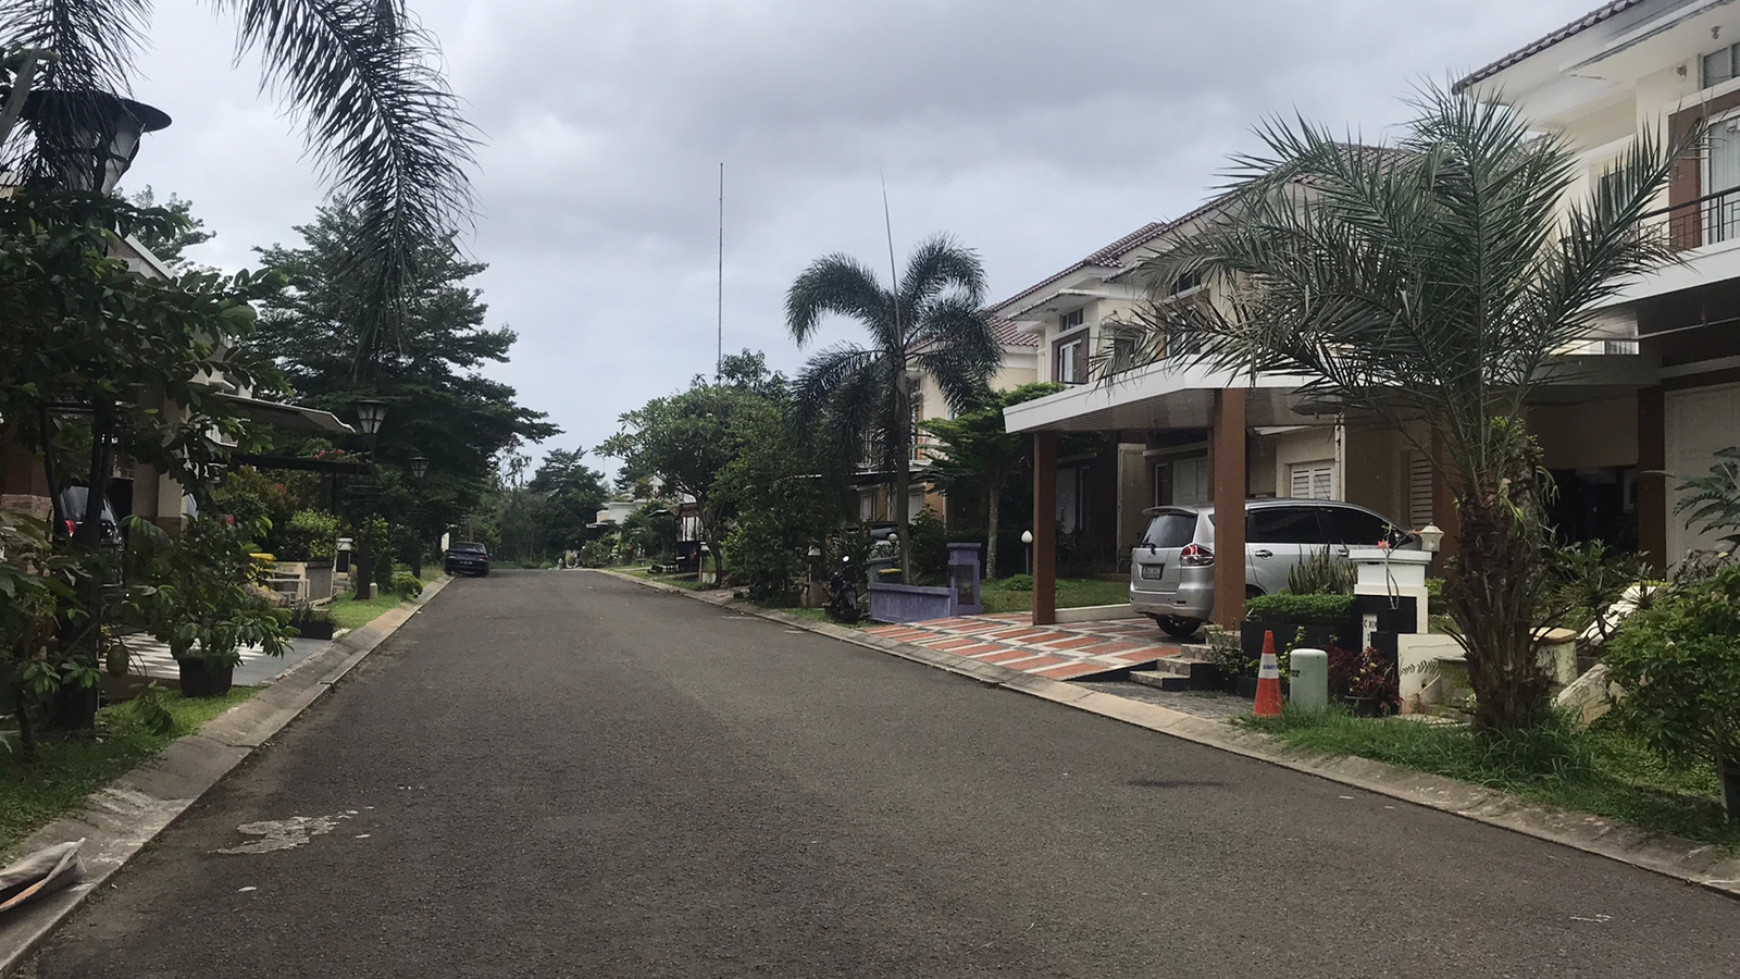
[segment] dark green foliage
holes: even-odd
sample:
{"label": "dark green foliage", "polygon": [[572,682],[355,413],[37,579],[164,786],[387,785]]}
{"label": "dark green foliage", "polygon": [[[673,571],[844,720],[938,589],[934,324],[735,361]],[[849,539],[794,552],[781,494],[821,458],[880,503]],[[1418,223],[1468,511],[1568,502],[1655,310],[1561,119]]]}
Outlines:
{"label": "dark green foliage", "polygon": [[983,501],[988,532],[979,538],[986,543],[984,563],[987,577],[994,578],[998,572],[1000,553],[1002,498],[1011,481],[1029,462],[1031,436],[1007,432],[1002,409],[1064,390],[1066,385],[1046,382],[1026,384],[1003,394],[984,390],[975,397],[976,409],[957,413],[953,419],[934,418],[923,423],[923,427],[943,443],[932,450],[932,463],[925,475],[954,502]]}
{"label": "dark green foliage", "polygon": [[1284,623],[1293,625],[1344,626],[1352,619],[1355,598],[1349,594],[1302,594],[1278,593],[1249,598],[1246,603],[1247,617],[1252,620]]}
{"label": "dark green foliage", "polygon": [[392,591],[402,600],[411,600],[421,595],[423,590],[423,583],[419,578],[407,572],[397,572],[392,577],[391,581]]}
{"label": "dark green foliage", "polygon": [[263,580],[263,568],[250,557],[247,546],[261,528],[208,516],[190,521],[181,533],[171,536],[143,521],[133,521],[130,527],[141,553],[137,581],[128,591],[126,605],[130,616],[168,646],[177,659],[200,659],[215,665],[236,665],[242,646],[261,646],[269,655],[280,655],[286,650],[288,613],[278,613],[257,590]]}
{"label": "dark green foliage", "polygon": [[[1718,760],[1740,772],[1740,564],[1730,564],[1705,581],[1680,584],[1659,595],[1650,605],[1626,619],[1608,643],[1604,660],[1611,680],[1625,692],[1615,707],[1615,717],[1665,758]],[[1740,820],[1740,811],[1729,814]]]}
{"label": "dark green foliage", "polygon": [[1033,580],[1031,575],[1023,573],[1005,577],[999,584],[1000,589],[1007,591],[1015,591],[1030,592],[1033,587]]}
{"label": "dark green foliage", "polygon": [[911,583],[928,583],[942,579],[947,574],[948,550],[948,534],[942,520],[933,509],[926,507],[910,521],[909,532],[911,536],[910,549],[913,572],[913,577],[908,579]]}
{"label": "dark green foliage", "polygon": [[128,196],[131,203],[141,208],[160,207],[176,216],[178,223],[173,229],[148,231],[137,239],[153,255],[174,271],[215,271],[207,267],[194,264],[184,257],[185,250],[212,240],[216,237],[216,233],[207,229],[203,220],[192,215],[192,202],[172,193],[159,205],[153,190],[149,185],[141,191]]}

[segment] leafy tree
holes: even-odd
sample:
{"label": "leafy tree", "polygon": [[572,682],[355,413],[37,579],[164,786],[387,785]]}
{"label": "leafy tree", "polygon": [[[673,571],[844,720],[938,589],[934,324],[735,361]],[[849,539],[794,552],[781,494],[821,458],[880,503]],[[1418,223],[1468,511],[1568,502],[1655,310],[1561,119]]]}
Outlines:
{"label": "leafy tree", "polygon": [[794,423],[794,406],[783,398],[745,396],[726,433],[732,456],[720,473],[715,489],[723,511],[730,514],[734,525],[726,543],[735,582],[741,577],[754,600],[779,602],[790,598],[791,585],[805,576],[809,547],[823,545],[841,521],[842,475],[826,469],[826,458],[809,429]]}
{"label": "leafy tree", "polygon": [[541,497],[539,542],[542,548],[539,556],[580,548],[592,535],[587,525],[595,522],[598,512],[608,499],[603,473],[582,464],[584,449],[558,450],[550,452],[529,483],[528,491]]}
{"label": "leafy tree", "polygon": [[[428,242],[439,241],[470,212],[471,192],[465,170],[471,161],[471,134],[441,73],[435,43],[409,13],[403,0],[216,0],[212,5],[237,18],[238,52],[258,55],[264,72],[263,82],[302,125],[307,145],[336,190],[355,202],[359,218],[344,245],[343,273],[358,296],[358,360],[366,364],[396,336],[422,274],[419,265]],[[127,94],[152,10],[150,0],[17,0],[0,11],[0,47],[33,49],[41,56],[33,88],[64,94],[31,127],[44,136],[23,146],[0,147],[0,163],[42,180],[60,180],[68,163],[54,148],[78,143],[70,134],[100,118],[105,93]]]}
{"label": "leafy tree", "polygon": [[[1313,399],[1373,414],[1405,432],[1407,423],[1422,420],[1439,444],[1460,519],[1460,550],[1446,594],[1466,652],[1481,730],[1517,728],[1540,719],[1547,706],[1548,682],[1537,664],[1534,613],[1549,582],[1537,450],[1524,429],[1526,407],[1534,390],[1560,373],[1552,355],[1589,333],[1594,309],[1616,296],[1624,281],[1671,258],[1665,235],[1639,228],[1687,143],[1664,144],[1646,130],[1585,200],[1566,199],[1582,164],[1563,136],[1535,134],[1513,108],[1430,89],[1396,150],[1351,147],[1307,123],[1263,128],[1266,154],[1240,159],[1224,212],[1204,229],[1175,232],[1143,269],[1158,296],[1136,325],[1115,331],[1112,354],[1098,365],[1102,376],[1165,354],[1168,337],[1190,334],[1201,353],[1179,355],[1236,374],[1271,372],[1298,376]],[[1163,287],[1193,275],[1215,288],[1214,302],[1168,303]]]}
{"label": "leafy tree", "polygon": [[1012,477],[1022,470],[1030,453],[1032,438],[1006,431],[1003,408],[1062,391],[1065,385],[1049,382],[1025,384],[1009,392],[982,392],[978,407],[949,419],[932,419],[923,423],[924,428],[943,442],[933,448],[932,474],[946,493],[978,494],[985,502],[987,522],[986,578],[996,577],[1001,494]]}
{"label": "leafy tree", "polygon": [[[363,214],[341,200],[321,208],[313,224],[298,228],[303,246],[260,249],[265,267],[285,277],[290,289],[263,302],[259,343],[278,354],[278,363],[300,401],[347,417],[355,400],[371,396],[389,405],[376,456],[384,471],[378,505],[426,542],[460,521],[491,487],[495,456],[512,446],[551,437],[559,431],[540,413],[516,404],[514,388],[483,376],[486,364],[505,362],[516,336],[509,327],[486,328],[487,307],[467,280],[484,270],[484,265],[463,260],[449,237],[421,248],[415,277],[407,287],[399,344],[381,351],[369,376],[359,378],[349,371],[350,352],[365,341],[362,308],[370,300],[345,273],[348,260],[347,242],[362,232]],[[420,454],[430,460],[427,477],[418,485],[407,477],[411,458]]]}
{"label": "leafy tree", "polygon": [[692,497],[699,513],[702,537],[713,556],[715,575],[723,579],[723,540],[727,513],[724,500],[714,492],[721,473],[736,455],[730,434],[736,415],[745,404],[760,400],[730,384],[711,384],[697,377],[686,392],[649,401],[643,408],[620,415],[621,430],[598,447],[598,454],[622,460],[618,482],[630,485],[643,478],[656,478],[668,493]]}
{"label": "leafy tree", "polygon": [[985,275],[977,254],[940,235],[921,243],[909,259],[904,276],[885,289],[870,268],[840,253],[814,261],[789,288],[786,300],[786,325],[800,348],[815,336],[826,313],[857,319],[870,337],[869,347],[843,343],[818,352],[806,365],[794,386],[801,424],[820,419],[828,441],[848,464],[858,461],[860,447],[870,444],[875,462],[895,475],[895,513],[901,539],[902,567],[910,574],[909,515],[912,372],[930,373],[955,411],[966,410],[1000,363],[1002,354],[984,310]]}
{"label": "leafy tree", "polygon": [[146,228],[136,240],[172,270],[177,272],[196,271],[217,271],[210,267],[193,263],[184,257],[185,250],[212,240],[216,237],[216,233],[207,229],[204,220],[192,215],[192,202],[172,193],[159,205],[152,187],[148,186],[141,191],[129,196],[131,203],[142,209],[161,208],[177,218],[176,226],[165,233],[159,233]]}

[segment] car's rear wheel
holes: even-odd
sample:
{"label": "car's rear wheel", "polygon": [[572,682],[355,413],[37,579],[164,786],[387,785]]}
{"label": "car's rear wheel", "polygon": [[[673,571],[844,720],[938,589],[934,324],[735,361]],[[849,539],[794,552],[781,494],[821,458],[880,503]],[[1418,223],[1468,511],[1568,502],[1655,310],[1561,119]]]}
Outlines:
{"label": "car's rear wheel", "polygon": [[1176,638],[1184,638],[1194,635],[1202,626],[1204,620],[1162,615],[1153,617],[1163,632]]}

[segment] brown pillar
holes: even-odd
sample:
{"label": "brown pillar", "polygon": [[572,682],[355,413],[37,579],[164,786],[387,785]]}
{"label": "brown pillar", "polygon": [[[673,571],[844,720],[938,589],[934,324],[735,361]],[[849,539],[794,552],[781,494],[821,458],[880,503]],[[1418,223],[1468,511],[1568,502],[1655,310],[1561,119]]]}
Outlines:
{"label": "brown pillar", "polygon": [[1244,388],[1229,388],[1218,392],[1214,422],[1211,431],[1211,494],[1215,509],[1215,598],[1214,621],[1224,628],[1236,628],[1243,619],[1246,583],[1246,561],[1244,505],[1247,493],[1246,452],[1246,415],[1247,393]]}
{"label": "brown pillar", "polygon": [[1656,386],[1638,391],[1638,460],[1636,509],[1638,522],[1638,546],[1651,566],[1664,572],[1667,566],[1668,490],[1665,477],[1651,474],[1660,472],[1666,468],[1665,443],[1665,404],[1663,388]]}
{"label": "brown pillar", "polygon": [[1056,543],[1057,521],[1056,489],[1057,485],[1057,433],[1049,431],[1034,432],[1034,472],[1032,568],[1033,587],[1032,620],[1033,625],[1048,625],[1056,622]]}

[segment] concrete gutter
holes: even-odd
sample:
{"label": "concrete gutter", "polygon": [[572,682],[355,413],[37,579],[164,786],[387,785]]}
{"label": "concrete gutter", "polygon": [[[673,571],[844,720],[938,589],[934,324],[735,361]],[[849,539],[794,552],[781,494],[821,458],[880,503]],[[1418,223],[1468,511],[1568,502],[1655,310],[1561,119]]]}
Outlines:
{"label": "concrete gutter", "polygon": [[[1257,731],[1143,702],[867,634],[832,623],[819,623],[775,610],[740,604],[734,609],[966,677],[990,686],[1015,692],[1424,807],[1565,846],[1670,877],[1734,898],[1740,898],[1740,858],[1713,846],[1666,835],[1648,833],[1617,820],[1530,802],[1505,792],[1357,757],[1303,752]],[[694,593],[661,583],[612,572],[603,572],[647,586],[723,605],[729,592]]]}
{"label": "concrete gutter", "polygon": [[79,811],[46,826],[17,845],[22,854],[69,840],[86,840],[80,856],[86,872],[81,884],[30,904],[0,920],[0,977],[9,976],[39,944],[91,894],[247,756],[267,742],[394,633],[452,580],[444,577],[427,586],[413,608],[395,608],[339,638],[329,648],[297,664],[246,701],[216,717],[201,728],[172,742],[161,754],[89,796]]}

